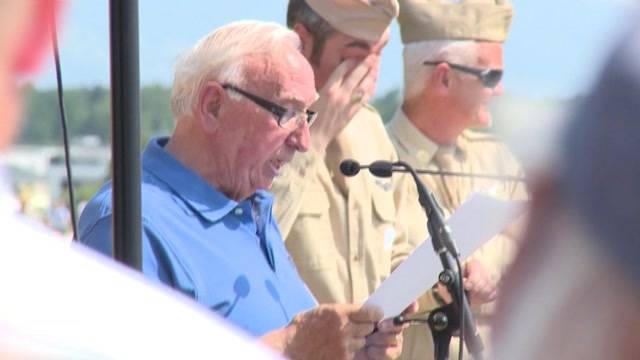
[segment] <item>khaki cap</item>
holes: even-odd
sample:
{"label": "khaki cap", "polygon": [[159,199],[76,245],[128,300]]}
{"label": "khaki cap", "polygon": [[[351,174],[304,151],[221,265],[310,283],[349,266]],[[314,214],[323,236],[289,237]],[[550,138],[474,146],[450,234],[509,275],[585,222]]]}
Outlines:
{"label": "khaki cap", "polygon": [[400,12],[398,21],[400,25],[402,43],[406,43],[434,40],[468,40],[502,42],[506,40],[513,15],[513,8],[506,0],[400,0]]}
{"label": "khaki cap", "polygon": [[391,22],[398,14],[398,5],[397,0],[306,0],[307,4],[321,17],[337,30],[345,34],[362,40],[371,41],[377,41],[382,36],[389,26]]}

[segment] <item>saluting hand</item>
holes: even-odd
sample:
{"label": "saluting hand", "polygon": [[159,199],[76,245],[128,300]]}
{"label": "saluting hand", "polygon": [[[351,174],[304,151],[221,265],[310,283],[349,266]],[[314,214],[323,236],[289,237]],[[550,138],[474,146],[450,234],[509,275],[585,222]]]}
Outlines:
{"label": "saluting hand", "polygon": [[372,55],[359,62],[352,60],[346,60],[338,65],[319,93],[319,98],[310,108],[318,113],[318,117],[310,129],[311,137],[311,147],[318,152],[324,152],[329,143],[342,131],[357,112],[368,102],[374,91],[378,69],[378,58]]}

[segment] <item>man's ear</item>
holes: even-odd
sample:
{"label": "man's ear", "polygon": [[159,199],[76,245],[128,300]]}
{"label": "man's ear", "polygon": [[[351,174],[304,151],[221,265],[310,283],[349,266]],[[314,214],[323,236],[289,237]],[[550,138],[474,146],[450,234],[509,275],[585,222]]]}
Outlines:
{"label": "man's ear", "polygon": [[445,64],[438,64],[434,69],[432,73],[431,79],[432,83],[438,91],[448,91],[450,84],[450,78],[451,72],[449,67]]}
{"label": "man's ear", "polygon": [[217,126],[219,126],[219,118],[221,106],[224,99],[224,93],[225,91],[219,83],[214,81],[207,81],[201,89],[198,99],[195,115],[196,119],[200,122],[204,130],[205,131],[210,132],[214,131]]}
{"label": "man's ear", "polygon": [[293,30],[297,33],[301,40],[301,45],[302,49],[301,50],[303,55],[306,59],[310,59],[312,55],[314,50],[315,40],[314,36],[311,34],[304,24],[298,22],[293,26]]}

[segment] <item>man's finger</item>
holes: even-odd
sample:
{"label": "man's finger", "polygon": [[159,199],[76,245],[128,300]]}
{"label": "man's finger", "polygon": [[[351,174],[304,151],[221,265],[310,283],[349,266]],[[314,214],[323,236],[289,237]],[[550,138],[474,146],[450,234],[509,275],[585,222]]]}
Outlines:
{"label": "man's finger", "polygon": [[346,342],[345,346],[348,352],[356,352],[365,347],[366,343],[366,341],[364,337],[360,338],[360,337],[356,338],[351,338],[346,340]]}
{"label": "man's finger", "polygon": [[347,74],[356,66],[356,62],[352,60],[346,60],[339,64],[330,76],[327,81],[325,86],[341,86],[344,81]]}
{"label": "man's finger", "polygon": [[402,339],[402,333],[385,333],[377,332],[367,337],[367,345],[381,346],[382,347],[396,346],[401,343]]}
{"label": "man's finger", "polygon": [[359,337],[363,338],[374,332],[375,326],[373,322],[361,323],[349,322],[348,327],[346,332],[351,335],[355,337]]}
{"label": "man's finger", "polygon": [[366,61],[361,62],[354,68],[352,72],[348,74],[345,80],[343,81],[342,85],[345,91],[354,91],[370,73],[371,69],[370,65]]}
{"label": "man's finger", "polygon": [[362,307],[356,311],[352,312],[348,315],[350,320],[354,322],[369,322],[376,323],[382,320],[383,314],[382,310],[378,307],[372,306],[366,306]]}
{"label": "man's finger", "polygon": [[393,323],[393,319],[389,318],[382,321],[378,323],[377,328],[379,332],[396,334],[401,333],[403,329],[403,325],[395,326]]}
{"label": "man's finger", "polygon": [[401,349],[399,346],[386,347],[372,346],[367,346],[365,350],[368,360],[382,360],[391,358],[395,358],[400,355]]}

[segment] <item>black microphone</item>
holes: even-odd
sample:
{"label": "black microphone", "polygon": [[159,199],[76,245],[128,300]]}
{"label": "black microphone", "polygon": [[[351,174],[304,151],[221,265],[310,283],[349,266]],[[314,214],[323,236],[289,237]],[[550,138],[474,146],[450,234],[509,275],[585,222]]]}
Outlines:
{"label": "black microphone", "polygon": [[391,177],[393,172],[397,170],[394,163],[388,161],[381,160],[373,162],[369,166],[369,170],[374,176],[381,177]]}
{"label": "black microphone", "polygon": [[341,162],[339,167],[342,174],[349,177],[355,176],[359,173],[361,169],[368,169],[374,176],[381,177],[391,177],[394,171],[402,171],[402,168],[397,168],[394,163],[388,161],[380,160],[374,162],[368,165],[361,165],[358,161],[351,159],[346,159]]}
{"label": "black microphone", "polygon": [[[391,177],[393,172],[411,172],[404,167],[398,165],[398,162],[394,163],[389,161],[379,160],[374,162],[369,165],[361,165],[358,161],[351,159],[346,159],[340,163],[340,170],[343,175],[348,176],[354,176],[359,173],[361,169],[369,169],[374,176],[381,177]],[[502,181],[526,182],[525,178],[521,176],[490,174],[482,174],[446,171],[419,169],[414,169],[415,173],[432,175],[461,177],[478,178],[490,179]]]}
{"label": "black microphone", "polygon": [[341,162],[339,167],[342,174],[349,177],[354,176],[358,174],[361,168],[366,168],[366,166],[361,166],[356,160],[350,159],[346,159]]}

